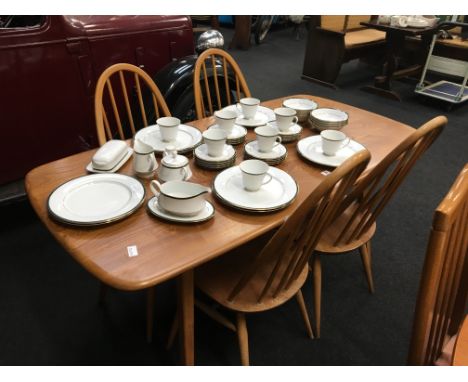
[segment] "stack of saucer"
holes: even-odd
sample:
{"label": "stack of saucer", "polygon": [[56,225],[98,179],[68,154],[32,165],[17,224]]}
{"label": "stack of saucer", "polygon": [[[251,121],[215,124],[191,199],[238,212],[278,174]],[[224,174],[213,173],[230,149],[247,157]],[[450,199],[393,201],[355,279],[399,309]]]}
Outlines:
{"label": "stack of saucer", "polygon": [[[282,143],[289,143],[297,140],[301,137],[302,127],[298,124],[292,124],[288,131],[282,131],[278,129],[279,135],[282,139]],[[276,122],[275,121],[268,123],[273,127],[277,128]]]}
{"label": "stack of saucer", "polygon": [[207,169],[214,170],[219,170],[227,168],[232,166],[235,164],[236,156],[236,152],[234,148],[230,145],[225,145],[222,155],[218,157],[213,157],[208,155],[208,150],[206,144],[202,144],[194,150],[195,163],[200,167]]}
{"label": "stack of saucer", "polygon": [[313,128],[320,131],[327,130],[339,130],[343,127],[348,124],[348,114],[340,110],[331,108],[319,108],[311,111],[309,118]]}
{"label": "stack of saucer", "polygon": [[[230,133],[227,138],[226,143],[229,145],[237,145],[243,143],[247,134],[247,130],[245,127],[235,124],[234,125]],[[209,129],[220,129],[222,128],[218,125],[217,124],[210,126]]]}
{"label": "stack of saucer", "polygon": [[284,161],[287,156],[287,151],[286,147],[281,144],[279,144],[273,148],[271,152],[263,152],[259,151],[258,146],[258,142],[255,140],[247,143],[244,147],[244,159],[258,159],[263,161],[272,166],[277,165]]}

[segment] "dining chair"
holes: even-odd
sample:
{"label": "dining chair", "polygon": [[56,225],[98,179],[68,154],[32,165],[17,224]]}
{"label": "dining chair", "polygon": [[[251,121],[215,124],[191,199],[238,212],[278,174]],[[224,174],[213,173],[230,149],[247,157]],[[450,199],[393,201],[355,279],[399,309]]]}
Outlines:
{"label": "dining chair", "polygon": [[436,209],[434,215],[419,287],[408,359],[408,365],[450,365],[457,333],[465,317],[468,300],[468,164],[466,164],[446,196]]}
{"label": "dining chair", "polygon": [[[236,313],[236,324],[232,323],[217,311],[212,312],[208,311],[209,315],[237,333],[242,364],[249,365],[249,357],[248,334],[245,314],[267,311],[279,306],[293,298],[297,301],[309,337],[314,338],[307,311],[301,290],[308,275],[308,260],[321,235],[349,190],[370,161],[370,153],[366,150],[362,150],[346,161],[326,177],[313,192],[308,195],[274,233],[262,237],[230,252],[195,270],[195,285],[217,303],[231,311]],[[196,305],[206,311],[205,306],[200,303]]]}
{"label": "dining chair", "polygon": [[[108,139],[125,139],[136,134],[137,127],[145,127],[153,123],[161,116],[171,116],[170,112],[160,91],[149,75],[139,67],[126,63],[118,63],[107,68],[98,79],[95,92],[95,116],[97,133],[99,145],[103,145]],[[146,335],[148,343],[152,341],[153,325],[154,297],[155,287],[147,289],[147,324]],[[108,286],[101,282],[100,289],[100,303],[102,306]]]}
{"label": "dining chair", "polygon": [[171,114],[161,93],[157,86],[148,74],[139,67],[126,63],[118,63],[107,68],[98,79],[95,92],[95,117],[98,141],[100,146],[110,139],[125,139],[133,136],[138,128],[145,127],[151,124],[155,124],[157,119],[161,116],[170,116]]}
{"label": "dining chair", "polygon": [[311,260],[314,288],[314,308],[317,337],[320,337],[321,323],[321,287],[322,281],[321,256],[349,253],[357,248],[360,254],[370,292],[374,294],[374,286],[371,265],[371,240],[376,230],[376,220],[418,159],[431,145],[442,131],[447,122],[446,116],[439,116],[429,121],[417,129],[406,139],[401,143],[376,166],[362,177],[356,184],[354,188],[344,200],[334,220],[325,231],[317,245]]}
{"label": "dining chair", "polygon": [[198,120],[212,115],[217,110],[236,102],[243,97],[252,97],[246,81],[239,66],[231,55],[222,49],[211,48],[200,54],[195,64],[194,73],[194,84],[193,82],[196,116]]}

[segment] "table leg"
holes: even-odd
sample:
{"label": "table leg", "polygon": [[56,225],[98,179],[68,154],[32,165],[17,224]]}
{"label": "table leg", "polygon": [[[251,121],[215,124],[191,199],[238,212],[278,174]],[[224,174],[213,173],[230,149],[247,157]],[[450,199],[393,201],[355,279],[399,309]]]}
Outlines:
{"label": "table leg", "polygon": [[177,288],[179,312],[178,316],[179,324],[179,334],[182,360],[181,360],[183,365],[194,365],[194,293],[193,270],[189,270],[178,277],[178,283]]}

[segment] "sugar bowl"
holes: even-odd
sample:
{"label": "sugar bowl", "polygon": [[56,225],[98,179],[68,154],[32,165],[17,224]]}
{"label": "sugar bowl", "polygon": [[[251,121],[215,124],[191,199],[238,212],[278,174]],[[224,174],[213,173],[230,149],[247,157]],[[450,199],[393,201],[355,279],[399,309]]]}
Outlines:
{"label": "sugar bowl", "polygon": [[178,154],[177,151],[173,145],[168,145],[164,151],[163,157],[161,160],[161,165],[158,170],[158,179],[164,182],[177,180],[182,181],[188,180],[192,175],[189,164],[189,161],[187,157]]}

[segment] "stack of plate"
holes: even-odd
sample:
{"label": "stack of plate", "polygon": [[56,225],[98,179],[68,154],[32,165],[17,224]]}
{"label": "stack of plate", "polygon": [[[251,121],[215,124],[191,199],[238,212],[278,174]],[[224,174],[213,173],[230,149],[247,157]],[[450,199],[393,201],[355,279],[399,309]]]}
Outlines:
{"label": "stack of plate", "polygon": [[[229,145],[236,145],[240,144],[244,142],[247,134],[247,130],[245,127],[235,124],[231,132],[227,138],[226,143]],[[210,125],[209,129],[219,129],[222,127],[220,127],[216,124],[211,126]]]}
{"label": "stack of plate", "polygon": [[[294,125],[290,127],[289,131],[286,132],[279,130],[279,135],[282,139],[282,143],[289,143],[297,140],[301,137],[302,128],[299,124],[294,124]],[[270,124],[273,125],[273,123]]]}
{"label": "stack of plate", "polygon": [[258,159],[263,161],[272,166],[278,165],[286,159],[287,155],[287,151],[286,147],[281,144],[279,144],[272,149],[272,151],[267,153],[259,151],[258,146],[258,142],[255,140],[247,143],[244,147],[244,159]]}
{"label": "stack of plate", "polygon": [[347,113],[342,111],[338,109],[328,108],[319,108],[310,112],[310,116],[309,119],[312,125],[312,127],[320,131],[330,129],[335,130],[339,130],[347,124],[349,118]]}
{"label": "stack of plate", "polygon": [[202,144],[194,150],[195,163],[200,167],[205,169],[214,170],[219,170],[224,169],[230,167],[234,165],[236,160],[236,152],[232,146],[226,144],[222,156],[218,157],[212,157],[208,155],[207,147],[206,144]]}

